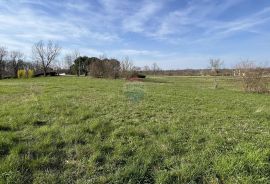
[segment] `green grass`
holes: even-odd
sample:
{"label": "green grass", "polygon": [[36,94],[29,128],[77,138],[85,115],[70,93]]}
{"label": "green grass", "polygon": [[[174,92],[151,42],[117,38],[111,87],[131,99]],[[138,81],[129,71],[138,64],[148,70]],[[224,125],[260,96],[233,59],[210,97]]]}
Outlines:
{"label": "green grass", "polygon": [[238,83],[229,78],[219,78],[219,89],[214,89],[213,78],[205,77],[153,77],[142,83],[138,82],[128,82],[124,80],[112,80],[69,77],[60,77],[56,78],[40,78],[16,80],[0,80],[0,183],[159,183],[270,183],[270,95],[250,94],[241,92],[237,86]]}

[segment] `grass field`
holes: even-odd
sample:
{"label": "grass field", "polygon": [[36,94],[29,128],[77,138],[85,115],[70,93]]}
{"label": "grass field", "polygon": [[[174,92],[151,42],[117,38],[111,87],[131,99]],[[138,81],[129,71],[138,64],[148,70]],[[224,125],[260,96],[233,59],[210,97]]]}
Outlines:
{"label": "grass field", "polygon": [[54,78],[37,78],[26,80],[0,80],[0,183],[159,183],[270,183],[270,95],[250,94],[241,92],[234,81],[229,78],[219,78],[219,89],[214,89],[213,78],[205,77],[158,77],[148,79],[144,82],[128,82],[124,80],[112,80],[69,77],[58,77]]}

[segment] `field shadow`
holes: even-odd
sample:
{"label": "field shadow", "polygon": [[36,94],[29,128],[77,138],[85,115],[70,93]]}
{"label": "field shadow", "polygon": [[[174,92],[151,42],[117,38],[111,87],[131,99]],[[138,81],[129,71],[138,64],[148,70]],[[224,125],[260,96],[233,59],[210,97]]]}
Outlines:
{"label": "field shadow", "polygon": [[147,78],[143,80],[143,82],[156,83],[173,83],[171,82],[166,80],[155,78]]}
{"label": "field shadow", "polygon": [[47,124],[47,122],[45,121],[36,120],[38,121],[34,121],[33,124],[35,126],[43,126]]}
{"label": "field shadow", "polygon": [[8,126],[4,125],[0,125],[0,131],[12,131],[12,128]]}
{"label": "field shadow", "polygon": [[2,143],[0,146],[0,158],[2,158],[8,155],[10,151],[10,146],[8,144]]}

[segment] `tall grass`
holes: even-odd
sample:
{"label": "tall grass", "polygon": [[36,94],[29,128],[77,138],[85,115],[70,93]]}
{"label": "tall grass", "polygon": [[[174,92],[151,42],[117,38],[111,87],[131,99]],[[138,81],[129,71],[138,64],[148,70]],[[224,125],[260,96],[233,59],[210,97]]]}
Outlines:
{"label": "tall grass", "polygon": [[[269,135],[270,129],[269,121],[270,113],[270,95],[250,94],[242,92],[231,78],[217,78],[219,85],[218,89],[213,89],[213,78],[203,77],[171,77],[153,78],[143,83],[130,83],[125,80],[112,80],[70,77],[33,78],[28,80],[0,80],[0,183],[270,183],[270,139]],[[140,100],[132,101],[133,97]]]}

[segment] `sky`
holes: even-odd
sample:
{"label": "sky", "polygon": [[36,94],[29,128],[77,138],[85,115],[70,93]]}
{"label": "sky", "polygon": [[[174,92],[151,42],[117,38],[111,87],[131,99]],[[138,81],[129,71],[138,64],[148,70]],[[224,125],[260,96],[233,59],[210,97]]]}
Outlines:
{"label": "sky", "polygon": [[58,42],[62,48],[62,56],[76,49],[83,55],[98,57],[102,55],[120,60],[127,55],[138,66],[150,66],[155,62],[163,69],[209,68],[209,59],[218,58],[224,61],[224,66],[229,68],[244,60],[251,60],[260,63],[268,63],[270,59],[270,0],[264,0],[0,0],[0,45],[6,47],[10,50],[19,50],[23,52],[30,58],[32,45],[41,40],[52,40]]}

